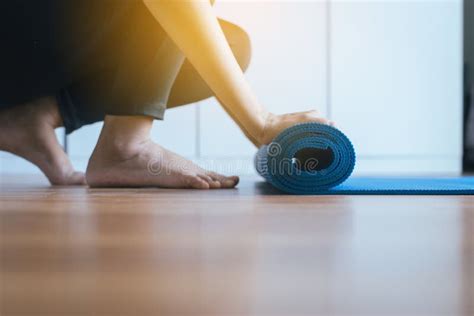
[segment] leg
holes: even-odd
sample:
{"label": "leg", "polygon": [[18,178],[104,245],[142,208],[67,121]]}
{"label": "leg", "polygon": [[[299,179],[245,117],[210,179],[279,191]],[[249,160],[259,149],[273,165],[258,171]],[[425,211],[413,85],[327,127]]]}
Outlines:
{"label": "leg", "polygon": [[[154,47],[150,44],[144,47],[142,43],[148,40],[140,38],[132,45],[140,47],[140,55],[134,60],[143,61],[148,61],[158,48],[163,56],[154,68],[154,72],[161,74],[144,81],[150,84],[148,89],[156,91],[153,94],[158,103],[146,113],[145,109],[136,108],[132,105],[143,101],[137,100],[125,101],[127,95],[138,95],[139,93],[131,92],[133,83],[145,80],[138,78],[143,75],[141,70],[135,74],[126,76],[132,78],[131,82],[121,83],[121,88],[114,87],[117,75],[114,67],[107,65],[85,66],[89,68],[101,69],[70,85],[59,94],[62,115],[68,134],[78,129],[82,126],[104,120],[105,115],[140,115],[149,114],[157,119],[162,119],[165,109],[191,104],[208,98],[215,95],[188,60],[184,60],[183,56],[173,43],[165,38],[156,24],[152,33],[149,27],[141,25],[161,44]],[[220,18],[219,22],[237,61],[243,71],[247,70],[251,57],[251,47],[250,40],[246,32],[238,26]],[[147,64],[135,64],[127,68],[139,69],[150,68]],[[136,55],[136,53],[128,53],[128,55]],[[92,59],[100,59],[99,56]]]}
{"label": "leg", "polygon": [[53,185],[72,185],[85,184],[85,178],[83,173],[75,172],[73,167],[69,159],[63,149],[58,142],[54,131],[56,127],[62,126],[62,122],[58,110],[56,100],[50,97],[45,97],[20,105],[18,105],[0,110],[0,150],[7,151],[23,158],[31,162],[39,167]]}
{"label": "leg", "polygon": [[[74,171],[71,163],[56,137],[55,128],[63,125],[57,102],[54,97],[44,97],[54,94],[63,83],[63,76],[54,51],[54,36],[51,36],[51,5],[52,1],[3,1],[0,5],[0,38],[2,38],[2,47],[0,54],[0,150],[8,151],[29,161],[39,167],[49,180],[51,184],[57,185],[74,184],[85,184],[84,174]],[[32,45],[35,40],[36,44]]]}
{"label": "leg", "polygon": [[[93,154],[90,159],[86,174],[89,185],[94,186],[131,186],[135,187],[152,186],[174,188],[195,188],[199,189],[220,188],[233,188],[238,182],[238,177],[226,177],[206,170],[152,142],[150,138],[150,131],[154,118],[161,118],[175,80],[184,61],[184,56],[169,38],[152,37],[146,30],[148,26],[144,25],[135,27],[141,34],[134,34],[126,41],[127,45],[118,59],[121,66],[112,87],[107,104],[116,104],[123,101],[127,106],[111,109],[115,115],[107,115],[104,122],[104,126]],[[148,54],[149,48],[139,48],[143,43],[147,43],[150,38],[160,39],[156,49],[151,50],[153,54]],[[160,29],[155,21],[151,20],[155,31]],[[142,18],[140,23],[148,23]],[[121,108],[123,112],[117,112]]]}
{"label": "leg", "polygon": [[95,187],[144,187],[189,188],[201,189],[218,188],[231,188],[238,184],[238,177],[226,177],[203,169],[180,156],[167,150],[159,145],[152,142],[150,138],[150,131],[154,118],[143,116],[107,116],[99,140],[89,163],[86,174],[88,184]]}
{"label": "leg", "polygon": [[[214,94],[196,70],[188,60],[185,61],[172,87],[167,107],[168,109],[196,102],[214,96]],[[245,30],[234,24],[219,18],[219,23],[223,31],[229,45],[239,65],[244,72],[246,71],[249,65],[251,57],[251,45],[249,37]]]}

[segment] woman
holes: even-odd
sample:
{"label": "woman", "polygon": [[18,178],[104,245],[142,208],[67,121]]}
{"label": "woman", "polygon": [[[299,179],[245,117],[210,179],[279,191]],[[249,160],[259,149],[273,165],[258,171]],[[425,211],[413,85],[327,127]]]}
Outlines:
{"label": "woman", "polygon": [[[36,164],[45,174],[52,184],[82,184],[87,182],[90,186],[146,186],[205,189],[214,188],[233,188],[238,182],[238,176],[229,177],[205,170],[151,141],[150,132],[154,119],[162,119],[165,109],[195,102],[214,95],[245,134],[257,146],[267,144],[282,130],[296,123],[310,121],[329,123],[314,111],[281,115],[272,114],[261,105],[252,91],[243,74],[250,60],[250,46],[247,34],[237,26],[216,18],[210,2],[202,0],[13,0],[0,3],[2,49],[0,65],[0,149],[14,153]],[[104,126],[87,168],[86,174],[75,172],[68,158],[55,137],[54,129],[64,125],[67,133],[99,120],[104,120]]]}

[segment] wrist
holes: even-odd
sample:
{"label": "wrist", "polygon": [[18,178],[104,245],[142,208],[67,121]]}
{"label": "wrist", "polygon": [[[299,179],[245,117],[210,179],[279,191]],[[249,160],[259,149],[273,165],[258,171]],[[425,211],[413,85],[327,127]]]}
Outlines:
{"label": "wrist", "polygon": [[266,136],[267,134],[267,130],[271,127],[275,116],[272,112],[264,111],[261,115],[261,122],[262,122],[261,126],[259,130],[258,139],[257,137],[260,146],[269,143],[269,141]]}

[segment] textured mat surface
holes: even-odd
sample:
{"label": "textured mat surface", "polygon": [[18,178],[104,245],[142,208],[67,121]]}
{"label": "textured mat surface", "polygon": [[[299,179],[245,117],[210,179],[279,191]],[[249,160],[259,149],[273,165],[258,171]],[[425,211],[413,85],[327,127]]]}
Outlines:
{"label": "textured mat surface", "polygon": [[317,194],[346,195],[474,195],[474,177],[444,178],[402,178],[388,177],[384,178],[376,177],[352,177],[342,184],[324,192],[320,192]]}
{"label": "textured mat surface", "polygon": [[315,123],[307,123],[294,126],[284,131],[270,144],[259,149],[255,157],[255,166],[257,171],[266,181],[279,190],[291,194],[346,195],[474,195],[474,177],[444,178],[425,178],[375,177],[357,177],[349,178],[354,168],[356,160],[354,149],[349,139],[341,132],[335,128]]}

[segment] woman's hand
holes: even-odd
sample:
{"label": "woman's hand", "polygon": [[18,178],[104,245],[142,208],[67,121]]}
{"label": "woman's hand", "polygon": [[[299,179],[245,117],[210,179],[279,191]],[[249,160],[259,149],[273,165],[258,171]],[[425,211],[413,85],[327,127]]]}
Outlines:
{"label": "woman's hand", "polygon": [[275,137],[285,129],[300,123],[313,122],[334,126],[334,122],[328,120],[320,116],[319,112],[316,110],[311,110],[313,111],[300,112],[278,115],[271,113],[266,113],[265,125],[261,133],[259,140],[259,144],[255,144],[258,146],[266,145],[272,142]]}

